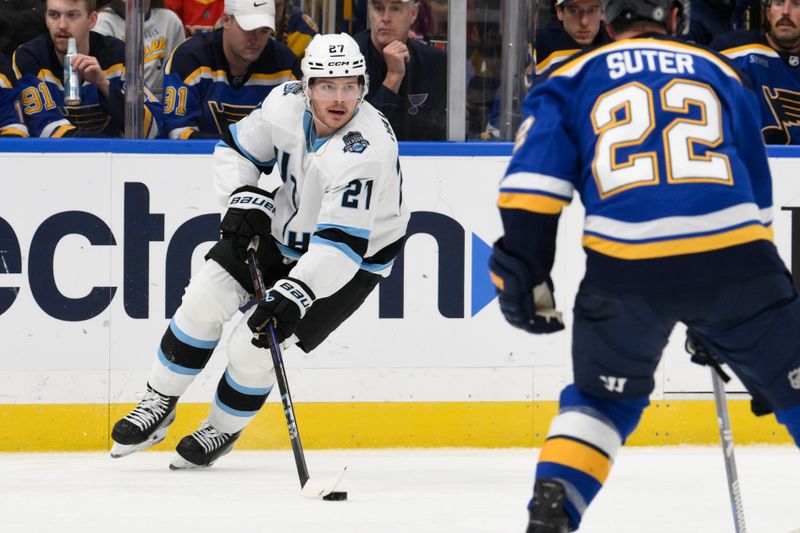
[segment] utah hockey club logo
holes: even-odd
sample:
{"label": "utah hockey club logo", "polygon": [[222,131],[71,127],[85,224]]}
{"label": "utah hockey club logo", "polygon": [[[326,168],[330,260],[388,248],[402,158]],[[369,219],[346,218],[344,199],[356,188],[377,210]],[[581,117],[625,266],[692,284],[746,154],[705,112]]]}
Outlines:
{"label": "utah hockey club logo", "polygon": [[363,153],[370,144],[366,139],[365,140],[359,131],[352,131],[344,135],[343,138],[345,145],[343,149],[344,152]]}
{"label": "utah hockey club logo", "polygon": [[800,390],[800,367],[788,373],[788,378],[792,387],[797,390]]}
{"label": "utah hockey club logo", "polygon": [[288,83],[284,86],[283,95],[292,94],[300,94],[302,91],[302,82],[295,82],[293,83]]}
{"label": "utah hockey club logo", "polygon": [[600,376],[600,379],[603,383],[606,389],[612,392],[618,393],[622,393],[627,380],[627,378],[623,378],[611,376]]}

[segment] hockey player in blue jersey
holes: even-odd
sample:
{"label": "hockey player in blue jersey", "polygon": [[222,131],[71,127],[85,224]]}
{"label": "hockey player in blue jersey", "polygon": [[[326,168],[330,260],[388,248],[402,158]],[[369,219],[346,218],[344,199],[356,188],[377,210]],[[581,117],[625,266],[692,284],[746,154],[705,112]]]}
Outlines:
{"label": "hockey player in blue jersey", "polygon": [[28,137],[28,131],[24,123],[18,98],[19,92],[15,85],[16,79],[12,69],[10,61],[0,52],[0,136],[15,137]]}
{"label": "hockey player in blue jersey", "polygon": [[201,32],[184,42],[174,51],[165,68],[164,95],[164,122],[168,137],[174,139],[201,138],[222,138],[228,126],[247,116],[276,87],[287,81],[294,80],[300,76],[299,59],[287,46],[272,37],[276,22],[274,0],[258,2],[242,0],[227,0],[221,20],[222,28],[209,32]]}
{"label": "hockey player in blue jersey", "polygon": [[[223,327],[253,296],[253,284],[245,260],[245,250],[254,235],[261,236],[260,262],[266,282],[273,285],[266,297],[239,320],[227,343],[228,366],[217,387],[207,423],[179,442],[172,469],[206,468],[228,452],[265,401],[276,380],[269,353],[253,344],[253,331],[262,331],[270,320],[275,326],[278,342],[311,352],[360,306],[380,281],[388,275],[405,238],[409,214],[403,199],[397,141],[387,119],[363,99],[368,88],[365,61],[355,41],[347,34],[315,36],[302,59],[303,81],[287,82],[271,92],[260,107],[228,129],[225,141],[217,144],[214,156],[214,175],[220,203],[228,208],[221,222],[221,240],[212,248],[203,267],[193,275],[180,305],[162,338],[151,371],[143,401],[114,426],[112,456],[119,458],[162,441],[175,416],[175,404],[207,363],[221,337]],[[283,183],[272,193],[258,188],[261,174],[279,171]]]}
{"label": "hockey player in blue jersey", "polygon": [[731,59],[748,75],[754,85],[761,114],[762,133],[766,144],[800,144],[800,0],[764,0],[764,18],[765,32],[751,31],[735,31],[721,36],[712,42],[711,46]]}
{"label": "hockey player in blue jersey", "polygon": [[605,482],[618,450],[637,426],[654,386],[653,375],[676,322],[686,323],[693,337],[735,372],[761,407],[773,412],[797,443],[800,437],[800,301],[772,240],[772,199],[771,180],[753,93],[743,82],[741,74],[720,55],[667,36],[686,26],[687,0],[603,0],[609,34],[617,41],[585,52],[564,63],[530,92],[524,104],[527,120],[521,125],[512,159],[500,185],[499,205],[505,231],[490,257],[490,273],[498,289],[500,308],[510,324],[536,334],[554,333],[565,327],[556,307],[551,276],[559,214],[577,192],[586,210],[583,244],[587,257],[586,272],[575,301],[572,347],[574,382],[561,391],[559,412],[553,420],[538,459],[528,533],[562,533],[579,528],[583,514]]}
{"label": "hockey player in blue jersey", "polygon": [[[18,80],[24,115],[32,136],[54,138],[77,135],[84,136],[121,137],[124,130],[124,64],[125,54],[123,41],[91,31],[96,22],[95,0],[47,0],[45,4],[45,18],[49,33],[40,36],[18,47],[13,56],[14,69]],[[75,38],[78,52],[72,62],[82,79],[80,104],[66,105],[64,100],[63,67],[69,37]],[[158,135],[162,108],[153,94],[145,88],[144,131],[145,137],[152,138]]]}

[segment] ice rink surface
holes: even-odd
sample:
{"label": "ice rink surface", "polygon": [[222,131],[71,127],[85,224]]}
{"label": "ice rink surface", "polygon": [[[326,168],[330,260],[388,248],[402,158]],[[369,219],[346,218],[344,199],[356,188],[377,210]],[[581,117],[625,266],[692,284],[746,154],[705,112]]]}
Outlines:
{"label": "ice rink surface", "polygon": [[[113,461],[106,453],[34,454],[0,454],[0,530],[4,533],[78,532],[85,533],[169,532],[278,533],[523,533],[537,450],[507,450],[438,449],[432,450],[329,451],[307,450],[307,459],[312,478],[333,478],[344,465],[349,468],[339,489],[349,491],[349,502],[329,502],[302,498],[291,452],[232,452],[209,470],[173,472],[167,468],[171,455],[163,452],[144,452]],[[586,515],[581,533],[729,533],[733,531],[722,453],[719,447],[623,448],[606,485]],[[800,528],[800,452],[794,447],[739,447],[736,451],[749,533],[788,533]]]}

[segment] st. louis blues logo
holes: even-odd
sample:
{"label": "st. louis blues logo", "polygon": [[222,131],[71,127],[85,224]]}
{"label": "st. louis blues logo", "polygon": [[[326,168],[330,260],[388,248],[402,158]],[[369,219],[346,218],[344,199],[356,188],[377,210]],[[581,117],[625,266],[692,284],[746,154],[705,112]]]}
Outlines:
{"label": "st. louis blues logo", "polygon": [[428,92],[423,94],[409,94],[408,97],[409,102],[411,105],[408,110],[408,115],[415,115],[419,113],[419,107],[424,104],[428,97]]}
{"label": "st. louis blues logo", "polygon": [[797,390],[800,390],[800,367],[791,371],[788,375],[789,380],[792,387]]}
{"label": "st. louis blues logo", "polygon": [[288,83],[284,86],[283,95],[292,94],[298,94],[302,92],[302,82],[294,82],[292,83]]}
{"label": "st. louis blues logo", "polygon": [[363,153],[370,144],[366,139],[365,140],[359,131],[352,131],[344,135],[343,138],[345,145],[343,149],[344,152]]}

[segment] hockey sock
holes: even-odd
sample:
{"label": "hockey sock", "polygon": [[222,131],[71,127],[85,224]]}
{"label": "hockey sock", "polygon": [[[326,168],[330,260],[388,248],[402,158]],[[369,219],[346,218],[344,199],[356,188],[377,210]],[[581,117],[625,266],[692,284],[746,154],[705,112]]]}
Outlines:
{"label": "hockey sock", "polygon": [[215,348],[219,339],[209,340],[198,339],[184,332],[173,318],[163,336],[157,354],[157,359],[154,363],[148,381],[151,386],[163,394],[170,396],[181,396],[195,378],[204,368]]}
{"label": "hockey sock", "polygon": [[610,471],[617,451],[637,425],[644,409],[649,403],[648,398],[633,400],[613,400],[594,397],[583,394],[572,384],[562,391],[558,415],[552,421],[546,441],[539,456],[536,474],[536,479],[556,479],[564,485],[566,493],[564,508],[569,517],[572,529],[577,529],[585,510],[602,487]]}
{"label": "hockey sock", "polygon": [[235,433],[241,431],[257,413],[264,404],[274,385],[258,386],[253,383],[244,384],[242,378],[236,379],[235,374],[229,367],[219,381],[214,402],[211,409],[209,420],[215,428],[226,433]]}
{"label": "hockey sock", "polygon": [[777,419],[781,424],[785,425],[790,434],[793,438],[797,446],[800,446],[800,405],[789,409],[779,410],[775,411],[775,415]]}

